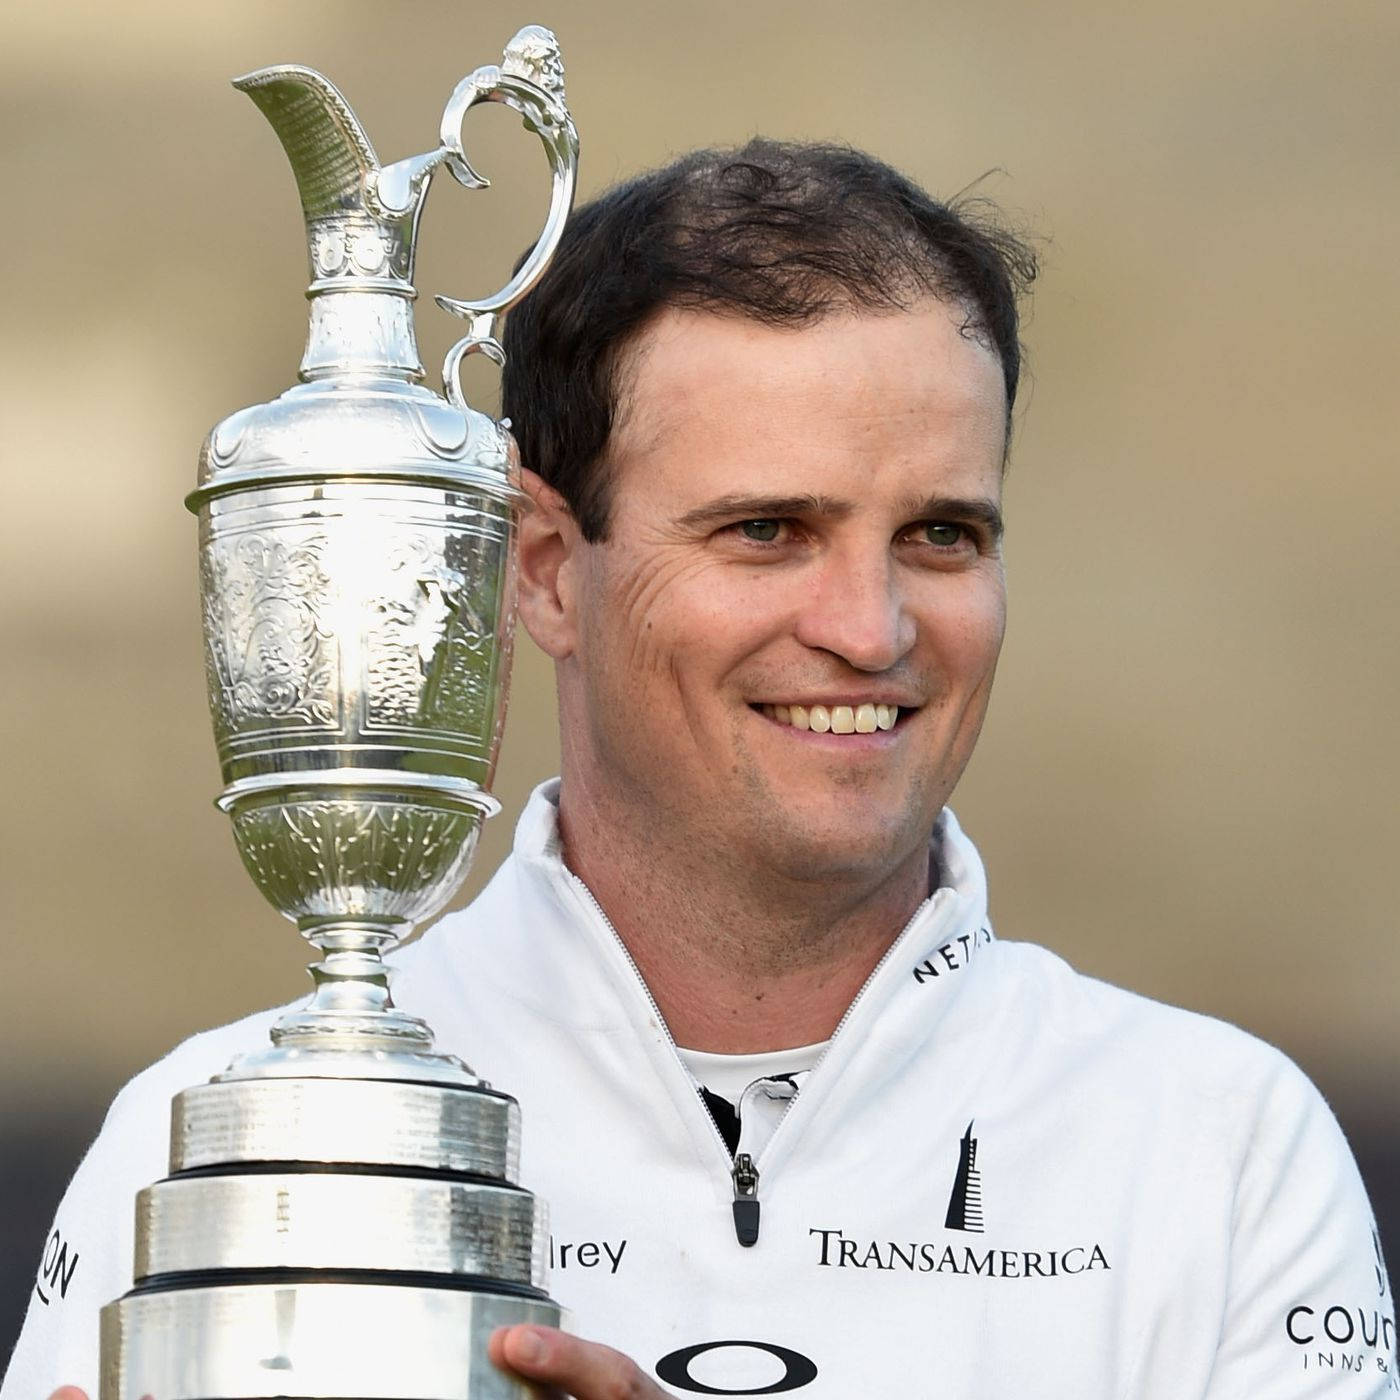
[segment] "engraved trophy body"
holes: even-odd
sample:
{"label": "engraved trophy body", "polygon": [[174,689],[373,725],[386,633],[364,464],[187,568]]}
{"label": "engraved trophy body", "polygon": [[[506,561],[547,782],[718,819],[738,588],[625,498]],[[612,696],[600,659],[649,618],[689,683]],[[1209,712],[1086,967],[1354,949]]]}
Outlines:
{"label": "engraved trophy body", "polygon": [[[276,400],[235,413],[210,432],[189,506],[198,514],[208,692],[225,786],[218,805],[230,815],[242,860],[261,890],[319,951],[311,1003],[279,1020],[269,1044],[173,1100],[169,1176],[138,1195],[134,1289],[102,1310],[101,1400],[255,1400],[259,1397],[492,1400],[534,1393],[485,1359],[492,1329],[520,1320],[558,1325],[561,1309],[546,1295],[544,1206],[518,1184],[519,1106],[434,1047],[427,1025],[393,1005],[383,954],[447,902],[466,874],[482,819],[497,808],[488,792],[503,726],[511,647],[518,464],[507,427],[468,407],[457,380],[464,354],[501,355],[493,321],[545,270],[572,202],[577,146],[553,35],[532,25],[512,39],[501,64],[476,69],[451,95],[437,150],[383,167],[355,115],[329,81],[307,68],[273,67],[237,80],[277,130],[297,177],[311,257],[310,328],[298,384]],[[429,183],[439,165],[469,189],[485,185],[461,147],[462,119],[480,101],[506,102],[542,140],[552,169],[552,201],[544,231],[505,289],[484,301],[437,300],[469,325],[444,365],[445,395],[424,387],[412,322],[414,242]]]}

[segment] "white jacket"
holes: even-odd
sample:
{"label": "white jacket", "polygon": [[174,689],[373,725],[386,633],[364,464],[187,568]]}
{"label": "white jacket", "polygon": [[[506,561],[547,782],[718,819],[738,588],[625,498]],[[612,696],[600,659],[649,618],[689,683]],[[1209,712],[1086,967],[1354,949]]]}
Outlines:
{"label": "white jacket", "polygon": [[[1322,1098],[1283,1055],[1237,1030],[1088,980],[1039,947],[993,940],[980,861],[948,812],[935,833],[944,886],[926,901],[867,983],[757,1161],[760,1234],[751,1248],[735,1238],[733,1165],[631,961],[590,894],[560,861],[553,787],[546,785],[525,810],[512,856],[469,910],[446,918],[397,958],[396,1000],[434,1025],[442,1045],[520,1099],[525,1120],[521,1180],[552,1206],[552,1294],[572,1311],[576,1330],[624,1350],[678,1394],[1069,1400],[1279,1400],[1301,1396],[1376,1397],[1396,1389],[1394,1307],[1370,1210],[1349,1150]],[[169,1099],[263,1039],[275,1011],[193,1038],[124,1088],[60,1207],[1,1400],[43,1400],[59,1382],[97,1391],[97,1308],[131,1286],[134,1193],[165,1173]]]}

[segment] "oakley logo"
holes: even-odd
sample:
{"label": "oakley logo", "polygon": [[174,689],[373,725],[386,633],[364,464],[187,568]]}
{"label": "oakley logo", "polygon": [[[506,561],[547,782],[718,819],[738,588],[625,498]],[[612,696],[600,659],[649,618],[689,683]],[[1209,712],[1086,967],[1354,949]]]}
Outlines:
{"label": "oakley logo", "polygon": [[[798,1390],[809,1384],[817,1377],[818,1369],[810,1359],[798,1352],[775,1344],[745,1340],[721,1340],[685,1347],[669,1354],[656,1363],[656,1376],[669,1385],[695,1394],[746,1396],[778,1394]],[[765,1354],[783,1364],[783,1374],[776,1380],[764,1385],[729,1387],[711,1385],[691,1375],[691,1364],[706,1354],[727,1349],[741,1349]]]}

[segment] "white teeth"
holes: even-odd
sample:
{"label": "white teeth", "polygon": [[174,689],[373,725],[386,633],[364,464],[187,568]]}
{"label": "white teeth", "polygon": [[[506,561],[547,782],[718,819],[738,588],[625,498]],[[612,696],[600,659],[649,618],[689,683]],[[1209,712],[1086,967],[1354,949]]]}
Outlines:
{"label": "white teeth", "polygon": [[843,734],[858,733],[866,734],[894,729],[901,711],[898,706],[866,702],[856,705],[813,706],[772,704],[766,703],[755,706],[768,718],[801,730],[810,730],[814,732]]}

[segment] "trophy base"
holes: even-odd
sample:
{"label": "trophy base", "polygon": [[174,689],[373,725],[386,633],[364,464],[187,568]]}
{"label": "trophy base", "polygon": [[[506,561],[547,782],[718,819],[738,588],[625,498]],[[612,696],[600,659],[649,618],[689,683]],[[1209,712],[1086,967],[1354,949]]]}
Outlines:
{"label": "trophy base", "polygon": [[103,1308],[100,1400],[443,1400],[528,1400],[545,1392],[500,1370],[486,1357],[489,1337],[496,1328],[525,1322],[558,1328],[565,1318],[559,1305],[542,1296],[396,1283],[320,1280],[267,1281],[131,1293]]}
{"label": "trophy base", "polygon": [[514,1181],[519,1171],[520,1113],[514,1098],[483,1086],[469,1089],[358,1078],[273,1078],[238,1080],[223,1078],[178,1093],[172,1104],[170,1169],[176,1174],[225,1168],[234,1171],[265,1163],[343,1164],[457,1174]]}
{"label": "trophy base", "polygon": [[316,1078],[422,1084],[469,1090],[488,1087],[460,1058],[387,1043],[376,1048],[367,1035],[357,1039],[348,1036],[337,1042],[328,1036],[324,1043],[282,1043],[240,1055],[211,1082],[233,1082],[257,1079],[297,1079]]}

